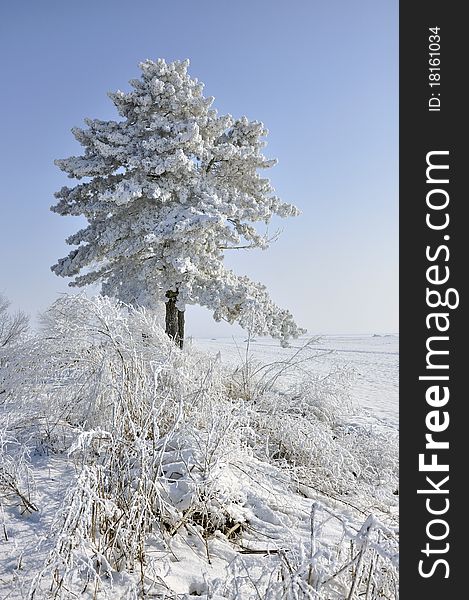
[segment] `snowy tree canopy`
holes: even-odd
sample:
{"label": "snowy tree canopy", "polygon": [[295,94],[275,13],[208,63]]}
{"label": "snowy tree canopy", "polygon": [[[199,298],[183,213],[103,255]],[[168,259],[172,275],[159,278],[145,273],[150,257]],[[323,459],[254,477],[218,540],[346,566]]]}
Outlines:
{"label": "snowy tree canopy", "polygon": [[275,336],[283,342],[302,333],[287,310],[281,309],[271,301],[264,286],[229,270],[223,264],[224,251],[231,248],[266,248],[270,240],[256,230],[254,223],[268,223],[274,215],[285,217],[298,215],[298,208],[280,201],[268,179],[261,177],[258,171],[273,166],[275,161],[266,159],[261,152],[267,131],[261,122],[219,114],[212,108],[213,98],[203,96],[203,84],[187,75],[189,61],[167,63],[160,59],[155,62],[148,60],[141,64],[141,78],[130,81],[133,91],[109,93],[122,119],[118,121],[85,120],[87,127],[72,129],[75,137],[85,149],[83,155],[55,161],[70,177],[84,181],[72,187],[64,187],[54,195],[59,200],[52,210],[62,215],[84,215],[89,225],[68,238],[67,244],[78,246],[51,268],[58,275],[74,278],[70,285],[81,286],[101,281],[103,295],[114,296],[127,303],[151,307],[168,298],[167,291],[177,293],[177,309],[184,310],[186,304],[200,304],[212,310],[215,319],[236,322],[254,334]]}

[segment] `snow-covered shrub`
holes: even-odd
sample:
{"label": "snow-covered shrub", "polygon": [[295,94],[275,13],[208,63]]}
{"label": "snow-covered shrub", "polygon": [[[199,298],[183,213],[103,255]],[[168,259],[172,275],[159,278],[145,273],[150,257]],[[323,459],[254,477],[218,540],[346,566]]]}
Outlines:
{"label": "snow-covered shrub", "polygon": [[324,355],[315,349],[316,340],[312,339],[287,358],[267,364],[252,360],[248,346],[241,365],[236,369],[230,382],[230,394],[246,398],[250,411],[250,423],[255,434],[253,442],[257,455],[266,457],[287,470],[298,482],[300,490],[304,485],[329,496],[355,496],[362,508],[386,510],[397,503],[398,471],[398,458],[397,435],[392,431],[374,431],[364,426],[349,424],[356,410],[351,404],[349,391],[353,373],[344,367],[338,367],[323,375],[313,374],[306,366]]}
{"label": "snow-covered shrub", "polygon": [[386,510],[390,506],[397,504],[396,492],[398,484],[398,463],[397,436],[393,433],[386,434],[374,431],[364,427],[347,427],[340,425],[333,427],[319,420],[312,414],[305,413],[299,414],[289,409],[288,396],[282,396],[273,403],[260,405],[253,418],[253,426],[258,434],[257,450],[264,450],[265,455],[287,470],[298,482],[300,490],[302,485],[310,486],[314,490],[330,496],[355,498],[364,509],[375,509]]}
{"label": "snow-covered shrub", "polygon": [[[189,406],[198,387],[203,388],[204,373],[204,357],[194,356],[191,362],[175,348],[159,325],[157,316],[142,309],[129,308],[112,299],[65,296],[56,301],[43,317],[44,327],[34,339],[22,346],[13,358],[5,380],[7,392],[34,406],[35,412],[86,429],[115,426],[123,410],[133,422],[141,424],[148,418],[149,408],[157,405],[159,412],[159,428],[164,432],[177,417],[180,402],[184,401]],[[208,368],[210,362],[208,357],[205,361]]]}
{"label": "snow-covered shrub", "polygon": [[334,430],[340,444],[344,451],[353,455],[355,462],[355,492],[368,500],[368,506],[374,510],[378,509],[385,512],[391,507],[396,508],[398,503],[399,458],[398,445],[398,432],[389,427],[379,429],[357,424],[351,425],[340,424]]}
{"label": "snow-covered shrub", "polygon": [[[218,361],[190,348],[182,351],[169,340],[152,313],[105,298],[61,297],[44,316],[44,327],[36,336],[17,348],[3,373],[7,400],[21,415],[21,427],[30,432],[35,422],[37,439],[30,439],[34,448],[67,451],[76,466],[76,477],[53,524],[48,545],[53,549],[30,590],[33,598],[67,598],[83,593],[91,598],[118,598],[116,585],[130,597],[141,597],[155,579],[165,580],[163,565],[150,558],[149,547],[166,557],[179,555],[180,545],[195,541],[194,559],[211,565],[218,543],[233,555],[246,552],[245,545],[267,539],[275,551],[269,559],[272,577],[260,587],[271,600],[286,592],[293,598],[317,594],[319,580],[331,598],[340,598],[334,587],[351,589],[354,576],[378,563],[369,551],[359,566],[346,554],[360,529],[351,525],[372,507],[382,513],[393,500],[395,466],[393,449],[380,450],[386,439],[378,431],[350,425],[351,407],[347,389],[349,374],[341,369],[319,377],[303,370],[303,359],[314,360],[313,346],[292,360],[269,365],[251,365],[244,374],[232,373]],[[325,541],[315,561],[316,579],[308,574],[311,563],[304,540],[300,544],[294,532],[305,517],[305,512],[320,496],[356,516],[340,524],[341,533],[332,550]],[[373,526],[373,553],[387,544],[383,528]],[[242,593],[249,599],[256,570],[248,563]],[[235,598],[242,581],[222,582],[226,598]],[[394,573],[393,558],[380,555],[384,570]],[[364,594],[366,577],[360,575],[359,593]],[[205,588],[199,582],[193,589],[200,595]],[[287,378],[288,370],[295,372],[294,384]],[[319,524],[313,531],[320,546]],[[333,510],[324,520],[336,518]],[[166,597],[173,597],[169,585]]]}
{"label": "snow-covered shrub", "polygon": [[[309,538],[287,548],[266,550],[264,568],[255,570],[249,564],[247,558],[239,555],[231,562],[226,578],[213,582],[202,596],[205,600],[213,599],[222,600],[277,600],[281,598],[287,600],[375,600],[398,597],[398,542],[396,533],[380,523],[371,514],[357,530],[319,503],[312,503]],[[335,520],[340,532],[338,540],[332,544],[322,535],[323,526],[331,519]]]}
{"label": "snow-covered shrub", "polygon": [[27,514],[38,511],[35,502],[35,486],[29,461],[29,452],[28,447],[21,443],[13,437],[6,423],[0,423],[0,507],[4,538],[8,539],[7,527],[5,513],[7,508],[15,507],[20,514]]}
{"label": "snow-covered shrub", "polygon": [[137,564],[143,565],[145,540],[151,534],[163,542],[187,522],[200,526],[204,535],[222,528],[233,519],[227,507],[238,500],[218,484],[223,467],[221,457],[231,448],[242,452],[242,436],[235,432],[245,423],[240,406],[225,396],[221,374],[214,368],[213,361],[196,353],[182,353],[167,337],[151,315],[140,309],[128,308],[108,299],[79,297],[59,299],[46,315],[44,332],[17,355],[24,368],[10,380],[11,393],[21,393],[35,403],[40,396],[45,400],[39,407],[43,417],[63,419],[76,428],[76,439],[68,451],[81,467],[66,508],[54,527],[57,537],[65,540],[51,554],[48,573],[55,572],[51,586],[57,594],[71,586],[74,577],[92,564],[84,556],[101,556],[111,570],[131,570]]}

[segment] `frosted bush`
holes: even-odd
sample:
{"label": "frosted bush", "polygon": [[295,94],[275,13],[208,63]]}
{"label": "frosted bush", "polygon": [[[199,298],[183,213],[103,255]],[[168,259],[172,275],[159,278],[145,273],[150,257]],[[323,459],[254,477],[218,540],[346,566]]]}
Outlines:
{"label": "frosted bush", "polygon": [[[354,374],[346,368],[336,368],[324,376],[305,371],[305,365],[321,356],[314,348],[314,339],[303,346],[288,359],[267,364],[261,364],[252,360],[247,352],[243,363],[234,373],[234,386],[229,393],[242,395],[250,399],[251,425],[256,434],[253,443],[259,456],[266,456],[287,470],[298,482],[312,487],[315,491],[334,496],[353,496],[366,508],[372,508],[388,511],[388,507],[397,504],[398,472],[398,457],[397,436],[392,432],[385,433],[360,426],[347,424],[356,411],[350,402],[349,387]],[[292,374],[296,376],[291,384]]]}
{"label": "frosted bush", "polygon": [[132,569],[136,563],[143,566],[145,539],[152,534],[163,542],[189,521],[200,525],[204,531],[216,531],[231,517],[227,507],[232,500],[229,489],[222,490],[218,483],[223,468],[220,457],[231,447],[241,451],[241,436],[233,432],[243,423],[240,408],[224,396],[221,376],[217,376],[211,360],[193,353],[188,355],[179,351],[145,310],[129,308],[111,300],[78,298],[60,299],[46,315],[44,333],[19,354],[26,368],[11,380],[31,399],[42,389],[47,389],[47,401],[41,408],[50,417],[59,414],[78,429],[76,440],[68,450],[82,469],[71,492],[67,507],[55,525],[55,536],[69,541],[58,545],[51,555],[44,577],[53,572],[52,587],[58,595],[72,586],[78,572],[88,581],[91,556],[103,556],[110,569],[118,571]]}
{"label": "frosted bush", "polygon": [[87,429],[115,424],[123,410],[137,423],[145,421],[150,407],[156,405],[160,413],[159,426],[163,432],[176,419],[181,399],[190,402],[196,391],[203,391],[204,367],[209,368],[210,359],[195,355],[189,358],[178,351],[159,326],[158,317],[142,309],[130,308],[108,298],[93,298],[67,296],[56,301],[43,317],[44,326],[39,335],[27,344],[23,345],[13,357],[5,379],[5,388],[9,394],[29,403],[37,413]]}
{"label": "frosted bush", "polygon": [[0,519],[2,523],[4,540],[8,541],[8,531],[7,512],[13,510],[21,515],[27,515],[37,511],[35,496],[35,485],[29,460],[29,450],[27,446],[15,439],[9,430],[7,421],[1,420],[0,425]]}
{"label": "frosted bush", "polygon": [[[360,600],[375,600],[398,597],[398,542],[396,534],[370,515],[358,529],[351,528],[350,524],[334,515],[326,507],[314,502],[311,513],[310,540],[265,555],[263,568],[254,572],[240,555],[231,563],[226,578],[212,583],[203,598],[223,600],[276,600],[280,598],[287,600]],[[332,518],[337,521],[342,531],[342,537],[334,546],[322,537],[322,526]]]}
{"label": "frosted bush", "polygon": [[[305,546],[291,539],[290,529],[295,520],[285,496],[300,492],[295,501],[307,504],[321,496],[361,516],[372,508],[384,515],[395,500],[396,458],[392,440],[373,430],[347,424],[351,409],[347,388],[349,373],[340,370],[301,381],[303,355],[273,365],[253,365],[233,374],[218,361],[192,349],[180,350],[165,334],[153,313],[101,297],[90,299],[80,296],[60,298],[44,316],[42,331],[16,349],[3,373],[7,404],[16,407],[24,431],[36,431],[30,442],[36,448],[67,451],[77,467],[76,475],[50,533],[51,552],[30,591],[37,598],[66,598],[83,592],[96,599],[117,597],[116,586],[127,589],[128,598],[141,598],[148,588],[149,570],[154,569],[147,550],[151,546],[170,556],[175,540],[198,539],[199,550],[210,564],[212,539],[221,539],[242,551],[244,535],[270,527],[278,544],[269,562],[272,578],[261,582],[267,599],[288,591],[289,597],[329,598],[319,595],[319,581],[331,598],[338,599],[359,567],[345,554],[358,532],[349,522],[341,522],[343,534],[332,551],[324,546],[315,559],[316,579],[308,575],[312,563]],[[373,524],[370,545],[360,567],[362,575],[356,592],[374,599],[365,571],[372,569],[377,590],[384,572],[374,570],[378,555],[392,536]],[[218,584],[225,598],[252,597],[253,570]],[[394,573],[392,551],[379,556],[385,570]],[[292,386],[282,377],[290,369],[298,374]],[[324,520],[338,516],[332,511]],[[320,526],[315,534],[319,546]]]}

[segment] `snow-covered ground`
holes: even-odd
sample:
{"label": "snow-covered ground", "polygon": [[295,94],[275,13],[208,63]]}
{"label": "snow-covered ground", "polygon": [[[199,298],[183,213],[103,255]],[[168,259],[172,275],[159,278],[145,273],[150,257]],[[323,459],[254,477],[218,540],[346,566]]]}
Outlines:
{"label": "snow-covered ground", "polygon": [[[349,367],[354,375],[351,382],[351,396],[355,405],[362,408],[369,416],[398,429],[399,410],[398,401],[399,363],[399,334],[377,335],[369,334],[363,335],[337,334],[335,335],[322,335],[312,347],[317,351],[317,357],[305,363],[304,367],[313,373],[326,374],[336,367]],[[269,338],[260,338],[250,341],[248,350],[246,339],[241,337],[233,338],[195,338],[192,343],[203,350],[215,354],[219,352],[222,362],[239,363],[246,359],[246,350],[251,357],[263,363],[268,363],[286,359],[291,356],[309,340],[311,336],[304,336],[298,340],[294,340],[289,348],[282,348],[277,341]]]}
{"label": "snow-covered ground", "polygon": [[[282,598],[311,598],[325,600],[397,598],[397,518],[398,336],[324,336],[301,351],[309,338],[298,339],[288,349],[269,339],[198,339],[188,343],[186,352],[177,352],[159,327],[144,313],[123,314],[109,300],[64,300],[52,322],[51,332],[19,351],[19,367],[6,373],[6,401],[0,405],[0,459],[0,600],[30,600],[31,581],[36,577],[34,600],[81,598],[85,600],[136,600],[144,597],[171,600],[276,600]],[[140,548],[133,528],[139,526],[140,517],[147,519]],[[243,366],[249,365],[249,390],[243,386]],[[105,331],[96,332],[96,318],[105,323]]]}

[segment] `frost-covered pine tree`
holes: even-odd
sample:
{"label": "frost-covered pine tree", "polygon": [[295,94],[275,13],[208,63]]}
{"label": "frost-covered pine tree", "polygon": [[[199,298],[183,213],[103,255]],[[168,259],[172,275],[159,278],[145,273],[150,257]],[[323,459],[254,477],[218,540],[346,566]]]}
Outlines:
{"label": "frost-covered pine tree", "polygon": [[284,217],[297,215],[299,210],[276,197],[268,179],[262,178],[258,171],[276,164],[262,155],[263,139],[267,132],[262,123],[228,115],[221,116],[211,107],[214,99],[203,95],[203,84],[187,75],[189,62],[147,61],[141,64],[141,78],[130,81],[134,91],[109,93],[122,119],[117,121],[84,120],[88,128],[71,130],[84,149],[83,155],[55,161],[72,178],[84,180],[73,187],[64,187],[55,195],[59,202],[51,210],[62,215],[84,215],[89,225],[68,238],[67,244],[78,246],[51,268],[56,274],[74,278],[70,285],[78,287],[101,281],[103,295],[114,296],[127,303],[151,307],[162,301],[166,302],[166,332],[182,346],[184,334],[184,312],[186,304],[200,304],[212,310],[215,319],[236,322],[256,335],[270,335],[284,342],[302,333],[289,312],[276,306],[270,299],[264,286],[227,269],[223,262],[224,250],[244,248],[266,248],[270,240],[255,229],[254,223],[268,223],[274,214]]}

